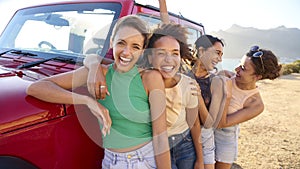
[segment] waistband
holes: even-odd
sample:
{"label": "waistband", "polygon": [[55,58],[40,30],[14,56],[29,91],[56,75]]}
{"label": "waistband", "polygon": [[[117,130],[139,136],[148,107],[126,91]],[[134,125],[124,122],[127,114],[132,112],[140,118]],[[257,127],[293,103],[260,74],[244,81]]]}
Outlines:
{"label": "waistband", "polygon": [[121,153],[117,152],[114,152],[110,150],[106,149],[105,150],[105,157],[113,161],[113,163],[116,163],[117,160],[122,160],[126,161],[129,160],[138,159],[142,162],[145,157],[150,157],[148,156],[154,157],[154,155],[153,144],[151,140],[150,142],[145,145],[142,147],[138,149],[128,152]]}
{"label": "waistband", "polygon": [[172,141],[177,140],[181,140],[186,137],[186,136],[190,134],[190,129],[188,129],[182,133],[169,136],[169,138],[168,136],[169,140],[174,140]]}

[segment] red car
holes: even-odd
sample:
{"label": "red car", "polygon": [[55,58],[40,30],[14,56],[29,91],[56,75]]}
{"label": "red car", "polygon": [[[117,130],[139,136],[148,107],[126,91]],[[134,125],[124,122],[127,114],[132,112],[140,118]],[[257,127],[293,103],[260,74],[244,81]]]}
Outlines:
{"label": "red car", "polygon": [[[7,25],[0,38],[0,159],[0,169],[33,169],[37,168],[46,169],[77,169],[87,168],[92,169],[101,168],[101,161],[103,157],[103,150],[101,146],[101,136],[97,119],[89,112],[88,107],[47,103],[26,95],[25,91],[27,86],[31,83],[42,78],[70,71],[82,66],[83,59],[89,54],[98,54],[104,56],[109,49],[109,39],[114,21],[123,16],[130,14],[136,14],[145,19],[150,24],[156,24],[160,22],[158,8],[139,4],[131,0],[75,0],[64,2],[34,6],[18,10]],[[172,21],[188,26],[190,33],[190,43],[192,44],[200,35],[204,34],[204,27],[200,24],[192,21],[181,16],[170,13]],[[74,90],[87,93],[86,87]]]}

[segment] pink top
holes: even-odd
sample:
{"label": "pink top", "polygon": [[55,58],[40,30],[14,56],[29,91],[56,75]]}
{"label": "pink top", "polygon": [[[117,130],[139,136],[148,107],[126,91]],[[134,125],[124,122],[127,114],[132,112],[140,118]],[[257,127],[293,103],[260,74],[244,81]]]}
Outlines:
{"label": "pink top", "polygon": [[237,111],[238,110],[242,109],[244,106],[245,101],[250,97],[259,92],[258,88],[256,87],[255,89],[249,90],[243,90],[239,88],[238,87],[236,84],[235,78],[232,78],[232,96],[229,107],[228,112],[228,114],[231,114]]}

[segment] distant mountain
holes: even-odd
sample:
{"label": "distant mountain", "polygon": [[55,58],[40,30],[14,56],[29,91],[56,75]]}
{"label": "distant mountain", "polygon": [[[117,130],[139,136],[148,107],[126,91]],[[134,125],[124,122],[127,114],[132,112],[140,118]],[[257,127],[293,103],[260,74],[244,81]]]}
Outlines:
{"label": "distant mountain", "polygon": [[256,44],[263,48],[272,50],[282,63],[292,62],[295,60],[300,59],[300,29],[294,28],[287,28],[284,26],[280,26],[276,28],[264,30],[250,27],[244,27],[237,25],[232,25],[232,27],[225,31],[221,30],[217,32],[212,32],[211,34],[223,39],[224,39],[225,43],[224,54],[224,58],[239,58],[247,52],[251,46]]}

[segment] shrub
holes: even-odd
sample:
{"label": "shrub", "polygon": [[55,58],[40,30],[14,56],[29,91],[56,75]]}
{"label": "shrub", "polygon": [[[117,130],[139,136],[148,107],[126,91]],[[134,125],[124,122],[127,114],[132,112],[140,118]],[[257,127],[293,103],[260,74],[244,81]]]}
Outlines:
{"label": "shrub", "polygon": [[300,60],[297,60],[291,63],[286,64],[282,64],[282,73],[283,75],[287,75],[293,73],[300,73]]}

